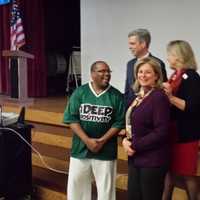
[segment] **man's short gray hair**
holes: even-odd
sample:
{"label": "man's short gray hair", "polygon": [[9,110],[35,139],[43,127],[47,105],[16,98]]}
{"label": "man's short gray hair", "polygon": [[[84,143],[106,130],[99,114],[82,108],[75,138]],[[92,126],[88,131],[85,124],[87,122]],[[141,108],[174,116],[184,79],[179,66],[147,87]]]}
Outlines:
{"label": "man's short gray hair", "polygon": [[129,31],[128,37],[135,36],[137,36],[140,42],[145,42],[147,46],[148,47],[149,47],[151,40],[151,36],[150,32],[146,29],[140,29],[142,28],[134,30],[130,32]]}

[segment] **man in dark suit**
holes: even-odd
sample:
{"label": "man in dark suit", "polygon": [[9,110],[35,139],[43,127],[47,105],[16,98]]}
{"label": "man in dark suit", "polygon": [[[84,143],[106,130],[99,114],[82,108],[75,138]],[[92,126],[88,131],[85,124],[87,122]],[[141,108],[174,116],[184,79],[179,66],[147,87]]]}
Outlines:
{"label": "man in dark suit", "polygon": [[150,32],[146,29],[137,29],[133,31],[131,31],[128,35],[128,40],[129,48],[134,56],[136,58],[131,59],[127,64],[126,78],[125,87],[125,91],[124,95],[125,99],[125,103],[126,107],[130,104],[130,102],[133,98],[135,94],[132,88],[132,86],[135,80],[134,75],[134,66],[137,61],[138,60],[142,58],[150,56],[156,59],[160,64],[163,76],[163,81],[166,81],[167,79],[166,71],[164,62],[158,58],[152,55],[149,51],[149,46],[151,41],[151,37]]}

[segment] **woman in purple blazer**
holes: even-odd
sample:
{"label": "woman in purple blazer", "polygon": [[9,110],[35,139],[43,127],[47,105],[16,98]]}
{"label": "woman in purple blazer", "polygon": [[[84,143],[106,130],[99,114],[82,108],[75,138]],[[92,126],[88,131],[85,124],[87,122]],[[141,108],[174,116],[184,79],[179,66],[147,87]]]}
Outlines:
{"label": "woman in purple blazer", "polygon": [[149,57],[139,60],[135,67],[135,76],[136,80],[133,88],[137,95],[128,108],[126,115],[126,137],[124,138],[122,143],[124,148],[128,155],[128,200],[161,200],[164,186],[164,179],[168,168],[169,160],[168,130],[170,114],[170,105],[167,97],[161,88],[162,80],[162,73],[158,62],[154,58]]}

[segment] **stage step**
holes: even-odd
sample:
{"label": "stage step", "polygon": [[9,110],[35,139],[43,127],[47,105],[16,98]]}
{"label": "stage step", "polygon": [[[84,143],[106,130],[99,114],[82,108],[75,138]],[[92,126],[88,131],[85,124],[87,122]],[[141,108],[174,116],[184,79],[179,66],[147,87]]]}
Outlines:
{"label": "stage step", "polygon": [[[63,171],[65,173],[69,172],[68,171],[70,152],[72,132],[67,126],[62,127],[60,126],[52,126],[52,125],[32,123],[34,127],[32,131],[32,144],[35,149],[41,153],[44,160],[47,165],[52,168]],[[47,196],[52,197],[56,200],[56,198],[61,199],[66,196],[66,189],[67,175],[54,172],[48,169],[41,160],[37,153],[36,154],[33,150],[32,155],[33,177],[34,188],[35,186],[36,188],[35,196],[39,199],[43,200],[47,200]],[[119,155],[118,164],[118,173],[116,182],[117,194],[117,199],[119,200],[126,196],[127,180],[127,157],[124,152],[121,146],[121,142],[119,138],[119,147],[118,151]],[[95,187],[93,189],[93,198],[95,199],[96,196]]]}
{"label": "stage step", "polygon": [[[66,194],[67,176],[63,176],[59,174],[49,171],[42,169],[44,168],[37,167],[33,167],[33,183],[35,190],[35,200],[66,200]],[[186,194],[184,190],[179,188],[175,188],[174,194],[172,200],[187,200]],[[117,200],[127,199],[127,191],[125,190],[118,189],[118,185],[117,188]],[[121,180],[121,184],[127,185],[127,176],[123,176]],[[97,195],[95,188],[93,184],[93,200],[95,200]]]}
{"label": "stage step", "polygon": [[[36,127],[32,134],[32,140],[33,146],[41,152],[44,157],[45,161],[52,167],[56,169],[61,170],[68,172],[69,161],[71,142],[71,138],[72,134],[71,130],[67,127],[58,127],[41,124],[32,124]],[[49,200],[49,198],[61,200],[64,199],[66,200],[66,189],[67,175],[55,173],[45,168],[45,167],[40,160],[37,154],[32,153],[33,177],[33,182],[37,189],[37,198],[41,200]],[[116,182],[117,196],[117,200],[126,199],[127,193],[127,157],[121,145],[121,142],[119,138],[118,153],[118,172]],[[186,194],[184,190],[179,188],[175,188],[173,200],[187,200]],[[96,195],[96,191],[93,187],[93,199],[95,200]]]}
{"label": "stage step", "polygon": [[48,187],[37,184],[36,186],[35,184],[35,188],[36,190],[37,196],[32,197],[35,199],[33,200],[65,200],[67,199],[65,194],[61,193],[62,192],[57,192],[54,190],[48,188]]}
{"label": "stage step", "polygon": [[67,175],[54,172],[40,167],[34,166],[32,167],[33,179],[33,183],[38,183],[40,185],[45,185],[51,189],[53,190],[53,189],[58,192],[66,193],[66,185]]}
{"label": "stage step", "polygon": [[[69,176],[60,174],[44,169],[40,167],[33,167],[33,175],[34,195],[34,199],[41,200],[61,200],[65,199],[66,200],[66,196],[67,178]],[[120,200],[127,197],[127,193],[126,190],[122,190],[117,188],[117,200]],[[93,184],[92,195],[92,199],[95,200],[97,195],[96,191],[95,184]]]}

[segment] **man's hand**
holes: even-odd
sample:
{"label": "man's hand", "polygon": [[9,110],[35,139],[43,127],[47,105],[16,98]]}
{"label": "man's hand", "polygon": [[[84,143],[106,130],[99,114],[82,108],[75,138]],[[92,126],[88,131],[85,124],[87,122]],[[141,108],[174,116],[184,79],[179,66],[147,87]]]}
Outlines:
{"label": "man's hand", "polygon": [[119,129],[117,128],[111,128],[100,138],[90,138],[87,134],[83,129],[79,123],[71,123],[70,126],[74,133],[78,135],[82,141],[86,144],[87,148],[92,152],[96,153],[100,151],[105,143],[109,140],[119,132]]}
{"label": "man's hand", "polygon": [[90,138],[85,132],[82,128],[79,123],[71,123],[70,126],[74,133],[76,133],[86,145],[88,149],[92,152],[96,153],[101,149],[105,142],[105,139],[101,138],[102,139],[98,138]]}
{"label": "man's hand", "polygon": [[125,136],[126,134],[126,130],[125,129],[121,129],[123,130],[119,131],[118,135],[121,136]]}
{"label": "man's hand", "polygon": [[104,145],[104,141],[100,139],[96,138],[88,138],[86,142],[87,147],[91,152],[95,153],[99,152],[103,145]]}

